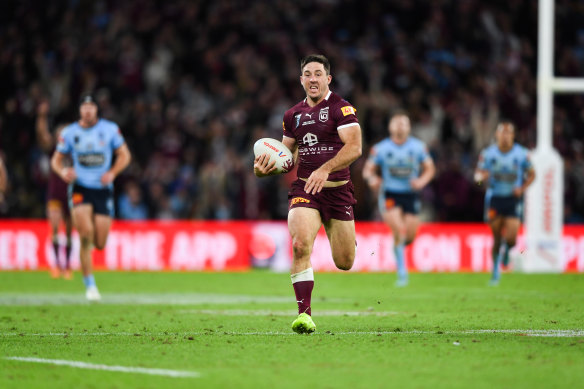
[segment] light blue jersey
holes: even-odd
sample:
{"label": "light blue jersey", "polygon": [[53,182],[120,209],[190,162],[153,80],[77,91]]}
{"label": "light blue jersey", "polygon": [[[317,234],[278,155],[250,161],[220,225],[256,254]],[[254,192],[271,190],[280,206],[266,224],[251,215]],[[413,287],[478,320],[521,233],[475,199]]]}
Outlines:
{"label": "light blue jersey", "polygon": [[383,182],[383,192],[387,191],[395,193],[410,193],[414,192],[410,183],[411,179],[419,177],[422,163],[431,158],[425,145],[422,141],[410,136],[403,144],[399,145],[388,138],[376,144],[373,149],[371,155],[372,160],[380,169]]}
{"label": "light blue jersey", "polygon": [[68,126],[62,131],[56,150],[62,153],[71,155],[77,178],[75,183],[84,187],[94,189],[111,188],[114,184],[103,185],[101,182],[102,175],[108,171],[111,167],[114,151],[123,145],[125,141],[119,129],[118,125],[113,122],[103,119],[99,119],[97,123],[92,127],[88,128],[83,128],[76,122]]}
{"label": "light blue jersey", "polygon": [[489,171],[488,186],[486,195],[488,199],[492,196],[504,197],[502,196],[513,196],[513,189],[522,185],[524,181],[524,177],[526,172],[533,168],[529,158],[527,149],[515,143],[511,149],[505,153],[501,152],[496,144],[491,145],[482,151],[479,158],[478,169]]}

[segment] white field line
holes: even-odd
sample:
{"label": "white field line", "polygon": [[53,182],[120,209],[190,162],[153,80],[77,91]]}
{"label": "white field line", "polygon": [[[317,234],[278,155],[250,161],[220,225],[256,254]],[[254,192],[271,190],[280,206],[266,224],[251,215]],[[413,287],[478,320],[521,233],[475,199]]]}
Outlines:
{"label": "white field line", "polygon": [[100,370],[130,373],[136,373],[143,374],[164,376],[178,378],[187,378],[198,377],[201,375],[196,372],[162,369],[135,367],[131,367],[111,365],[95,364],[78,361],[63,360],[55,359],[47,359],[31,357],[6,357],[3,359],[25,362],[40,363],[79,368],[83,369]]}
{"label": "white field line", "polygon": [[[177,313],[188,314],[203,314],[225,316],[287,316],[292,317],[298,315],[297,310],[282,310],[278,311],[265,309],[259,310],[231,309],[220,310],[206,309],[184,309],[176,311]],[[391,311],[354,311],[332,310],[319,310],[315,317],[330,316],[376,316],[381,317],[386,316],[399,315],[401,312]]]}
{"label": "white field line", "polygon": [[[190,305],[217,304],[236,304],[255,303],[259,304],[294,303],[294,296],[267,296],[216,294],[194,293],[107,293],[102,293],[101,304],[112,305]],[[0,306],[24,306],[47,305],[88,305],[83,292],[74,294],[60,293],[0,293]],[[326,299],[327,303],[340,303],[347,302],[346,299]],[[325,300],[313,299],[317,302]]]}
{"label": "white field line", "polygon": [[[471,335],[475,334],[486,335],[492,334],[493,335],[507,334],[531,337],[566,337],[573,338],[584,337],[584,329],[558,330],[505,329],[478,329],[476,330],[446,331],[420,331],[416,330],[394,331],[341,331],[337,332],[331,331],[318,331],[313,335],[414,335],[433,335],[437,334],[446,335]],[[167,336],[207,336],[211,335],[216,336],[297,336],[292,332],[282,332],[276,331],[254,332],[219,331],[191,332],[94,332],[70,332],[24,333],[18,333],[14,332],[6,333],[0,333],[0,337],[5,336],[19,336],[23,337],[32,336],[46,337],[55,336],[79,337],[92,336],[116,337],[114,336],[158,336],[162,337]]]}

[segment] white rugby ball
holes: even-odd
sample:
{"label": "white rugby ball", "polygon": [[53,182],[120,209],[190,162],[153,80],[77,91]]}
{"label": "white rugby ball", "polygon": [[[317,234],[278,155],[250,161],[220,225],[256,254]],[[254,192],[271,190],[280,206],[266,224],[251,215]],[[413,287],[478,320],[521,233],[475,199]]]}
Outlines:
{"label": "white rugby ball", "polygon": [[270,158],[270,163],[275,160],[276,162],[275,166],[277,173],[286,173],[293,169],[294,164],[292,152],[281,142],[275,139],[269,138],[261,138],[255,142],[253,149],[255,157],[257,157],[263,154],[267,154]]}

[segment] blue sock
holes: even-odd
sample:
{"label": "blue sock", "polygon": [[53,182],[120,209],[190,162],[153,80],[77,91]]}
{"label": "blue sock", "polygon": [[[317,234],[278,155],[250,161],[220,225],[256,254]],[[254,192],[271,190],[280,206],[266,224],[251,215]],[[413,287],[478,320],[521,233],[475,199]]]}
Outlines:
{"label": "blue sock", "polygon": [[396,258],[397,266],[397,270],[398,278],[401,279],[406,279],[408,274],[406,266],[405,261],[404,253],[405,247],[403,243],[400,243],[394,247],[394,253]]}
{"label": "blue sock", "polygon": [[500,267],[502,260],[503,255],[500,251],[495,258],[493,266],[492,280],[495,281],[499,281],[500,277]]}
{"label": "blue sock", "polygon": [[95,280],[93,274],[88,275],[90,276],[85,276],[83,277],[83,281],[85,285],[86,288],[88,288],[91,286],[96,286]]}
{"label": "blue sock", "polygon": [[505,241],[503,241],[502,246],[503,254],[502,263],[505,267],[508,266],[509,262],[509,251],[510,249],[508,245]]}

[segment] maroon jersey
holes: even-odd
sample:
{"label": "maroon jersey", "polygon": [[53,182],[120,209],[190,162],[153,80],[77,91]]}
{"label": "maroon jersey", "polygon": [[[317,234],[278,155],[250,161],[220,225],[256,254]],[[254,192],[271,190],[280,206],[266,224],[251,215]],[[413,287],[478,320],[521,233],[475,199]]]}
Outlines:
{"label": "maroon jersey", "polygon": [[[283,133],[285,137],[295,138],[298,146],[298,177],[307,179],[312,172],[334,157],[344,145],[339,135],[338,130],[358,123],[356,111],[352,105],[338,95],[330,91],[325,99],[315,106],[310,108],[305,99],[284,113],[283,128]],[[330,174],[327,180],[334,181],[350,180],[350,171],[348,167]]]}
{"label": "maroon jersey", "polygon": [[[48,182],[47,197],[47,201],[54,204],[54,200],[58,200],[66,210],[68,203],[67,199],[68,185],[60,176],[51,169],[49,175]],[[64,166],[72,166],[69,156],[66,156],[64,162]],[[54,148],[51,154],[51,156],[54,152]]]}

